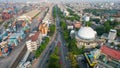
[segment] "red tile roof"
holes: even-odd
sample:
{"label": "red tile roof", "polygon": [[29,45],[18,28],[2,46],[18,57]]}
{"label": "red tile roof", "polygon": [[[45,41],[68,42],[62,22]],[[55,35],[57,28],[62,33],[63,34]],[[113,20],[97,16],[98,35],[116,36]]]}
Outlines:
{"label": "red tile roof", "polygon": [[41,32],[37,32],[28,39],[31,39],[31,41],[36,41],[37,40],[40,33]]}
{"label": "red tile roof", "polygon": [[81,23],[74,23],[74,27],[76,28],[80,28],[81,27]]}
{"label": "red tile roof", "polygon": [[103,53],[114,58],[118,60],[120,60],[120,51],[118,51],[114,49],[108,47],[104,45],[105,46],[103,46],[100,48],[102,53]]}

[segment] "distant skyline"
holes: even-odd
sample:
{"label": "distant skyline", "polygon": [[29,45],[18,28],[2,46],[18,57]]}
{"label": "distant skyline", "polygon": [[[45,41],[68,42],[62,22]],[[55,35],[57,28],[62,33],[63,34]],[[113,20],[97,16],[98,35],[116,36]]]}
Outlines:
{"label": "distant skyline", "polygon": [[[83,0],[4,0],[0,0],[0,2],[80,2]],[[82,1],[88,2],[118,2],[119,1],[120,3],[120,0],[85,0]]]}

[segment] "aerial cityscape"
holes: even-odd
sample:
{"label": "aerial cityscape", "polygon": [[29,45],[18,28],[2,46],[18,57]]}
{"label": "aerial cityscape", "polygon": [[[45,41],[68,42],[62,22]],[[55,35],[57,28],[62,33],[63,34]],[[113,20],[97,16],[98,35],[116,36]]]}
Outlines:
{"label": "aerial cityscape", "polygon": [[120,68],[120,0],[0,0],[0,68]]}

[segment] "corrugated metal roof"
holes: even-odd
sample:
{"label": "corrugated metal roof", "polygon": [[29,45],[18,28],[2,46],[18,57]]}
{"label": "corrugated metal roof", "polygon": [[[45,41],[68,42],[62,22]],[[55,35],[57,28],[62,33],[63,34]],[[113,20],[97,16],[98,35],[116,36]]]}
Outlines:
{"label": "corrugated metal roof", "polygon": [[108,47],[104,45],[105,46],[103,46],[100,48],[102,53],[103,53],[114,58],[118,60],[120,60],[120,51],[118,51],[114,49]]}

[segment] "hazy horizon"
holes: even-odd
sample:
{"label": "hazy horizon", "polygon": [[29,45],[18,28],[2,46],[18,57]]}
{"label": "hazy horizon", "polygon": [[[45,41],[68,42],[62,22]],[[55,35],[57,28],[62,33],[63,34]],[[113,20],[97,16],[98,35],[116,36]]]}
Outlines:
{"label": "hazy horizon", "polygon": [[[61,2],[81,2],[82,0],[0,0],[0,2],[58,2],[56,3]],[[120,0],[83,0],[85,2],[120,2]]]}

